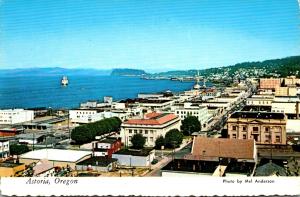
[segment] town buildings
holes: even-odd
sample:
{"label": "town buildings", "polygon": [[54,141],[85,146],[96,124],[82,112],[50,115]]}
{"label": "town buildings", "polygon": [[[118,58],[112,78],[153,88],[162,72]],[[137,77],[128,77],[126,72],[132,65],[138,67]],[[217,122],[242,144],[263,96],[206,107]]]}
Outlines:
{"label": "town buildings", "polygon": [[51,162],[54,166],[65,167],[69,166],[70,168],[75,169],[76,164],[82,161],[91,157],[93,152],[89,151],[79,151],[75,150],[55,149],[39,149],[41,150],[36,150],[28,152],[24,154],[20,155],[19,159],[21,163],[28,165],[33,163],[37,163],[41,160],[46,159]]}
{"label": "town buildings", "polygon": [[102,119],[103,117],[100,111],[95,109],[77,109],[73,110],[69,110],[70,121],[74,123],[82,124],[83,123],[89,123],[98,121]]}
{"label": "town buildings", "polygon": [[88,159],[82,161],[76,164],[76,170],[87,171],[91,170],[99,172],[107,172],[116,170],[117,166],[117,159],[104,157],[100,157],[96,156],[97,157],[92,157]]}
{"label": "town buildings", "polygon": [[10,145],[9,140],[0,140],[0,158],[3,159],[7,158],[9,155],[9,151],[10,151],[9,147]]}
{"label": "town buildings", "polygon": [[182,120],[189,116],[193,116],[197,117],[203,129],[204,128],[208,125],[207,124],[212,117],[211,113],[210,115],[206,106],[200,106],[196,104],[188,103],[184,103],[184,106],[179,108],[175,109],[175,114]]}
{"label": "town buildings", "polygon": [[139,167],[150,167],[151,165],[151,163],[155,157],[155,150],[151,149],[133,150],[127,149],[123,149],[113,154],[112,157],[113,158],[117,159],[120,166]]}
{"label": "town buildings", "polygon": [[92,143],[92,146],[93,156],[101,156],[111,158],[113,153],[114,153],[120,150],[121,148],[121,140],[116,138],[106,138]]}
{"label": "town buildings", "polygon": [[0,126],[1,124],[10,125],[20,123],[28,121],[32,121],[34,118],[34,112],[33,110],[15,109],[3,109],[5,110],[0,110]]}
{"label": "town buildings", "polygon": [[12,177],[19,176],[25,169],[25,164],[21,163],[6,162],[2,162],[1,164],[0,162],[0,177]]}
{"label": "town buildings", "polygon": [[256,161],[257,163],[257,153],[255,141],[253,140],[228,139],[224,138],[213,138],[199,137],[194,137],[191,153],[186,155],[185,155],[183,159],[176,159],[172,161],[162,169],[162,177],[182,176],[186,177],[187,176],[233,176],[252,176],[254,172],[255,166]]}
{"label": "town buildings", "polygon": [[166,133],[172,129],[179,129],[180,127],[180,118],[177,116],[173,114],[165,113],[159,113],[153,112],[145,115],[145,117],[141,119],[130,119],[122,123],[121,128],[120,134],[122,141],[125,145],[126,146],[131,146],[131,139],[133,135],[139,133],[143,135],[146,139],[146,143],[145,146],[150,147],[154,147],[155,145],[155,140],[160,136],[165,136]]}
{"label": "town buildings", "polygon": [[227,122],[228,134],[229,139],[254,139],[257,144],[261,144],[286,145],[286,130],[287,118],[285,114],[283,113],[259,112],[234,112],[229,118]]}

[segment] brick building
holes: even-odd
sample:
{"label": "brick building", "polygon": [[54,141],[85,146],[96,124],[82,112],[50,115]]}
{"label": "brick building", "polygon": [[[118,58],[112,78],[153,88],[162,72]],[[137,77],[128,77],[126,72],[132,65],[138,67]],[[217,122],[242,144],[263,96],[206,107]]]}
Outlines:
{"label": "brick building", "polygon": [[259,112],[234,112],[229,118],[227,122],[228,132],[228,137],[232,139],[254,139],[257,144],[261,144],[286,145],[286,130],[287,118],[285,114],[283,113]]}

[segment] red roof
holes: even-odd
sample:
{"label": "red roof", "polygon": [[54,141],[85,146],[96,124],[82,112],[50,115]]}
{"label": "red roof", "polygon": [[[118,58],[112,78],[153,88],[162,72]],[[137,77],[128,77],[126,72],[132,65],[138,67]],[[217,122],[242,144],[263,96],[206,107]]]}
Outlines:
{"label": "red roof", "polygon": [[148,119],[132,119],[125,122],[123,123],[125,124],[142,125],[161,125],[171,121],[177,118],[178,117],[174,114],[166,114],[153,112],[153,113],[146,114],[145,117]]}
{"label": "red roof", "polygon": [[225,158],[248,159],[254,159],[254,154],[255,150],[254,140],[229,139],[227,138],[213,138],[199,137],[195,137],[194,140],[193,144],[192,153],[188,155],[186,155],[186,159],[195,160],[210,160],[213,158],[218,158],[220,157]]}
{"label": "red roof", "polygon": [[148,119],[154,118],[161,115],[163,113],[152,112],[151,113],[145,114],[145,118]]}

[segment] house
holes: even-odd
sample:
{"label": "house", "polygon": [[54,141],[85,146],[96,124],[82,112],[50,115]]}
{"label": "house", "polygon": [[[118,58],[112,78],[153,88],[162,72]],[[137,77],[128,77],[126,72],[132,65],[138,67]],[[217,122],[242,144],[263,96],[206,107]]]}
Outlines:
{"label": "house", "polygon": [[120,150],[122,145],[121,143],[121,139],[113,138],[106,138],[92,143],[93,156],[104,156],[110,158],[112,157],[112,154]]}
{"label": "house", "polygon": [[33,110],[15,109],[3,109],[5,110],[0,110],[0,125],[2,124],[6,125],[10,125],[24,122],[28,121],[32,121],[34,118],[34,112]]}
{"label": "house", "polygon": [[180,127],[180,118],[174,114],[166,113],[159,113],[153,112],[145,115],[146,116],[142,119],[130,119],[126,121],[121,124],[121,130],[120,134],[123,145],[124,144],[127,146],[131,146],[131,139],[133,135],[139,133],[143,135],[146,139],[146,143],[145,146],[148,147],[154,147],[155,145],[155,140],[160,136],[165,136],[166,133],[172,129],[179,129]]}
{"label": "house", "polygon": [[240,111],[232,114],[227,121],[228,135],[229,139],[254,139],[257,144],[262,144],[267,145],[271,144],[276,145],[286,145],[286,129],[287,119],[286,115],[282,113],[262,112],[248,112]]}
{"label": "house", "polygon": [[116,169],[117,165],[117,159],[104,157],[100,157],[96,156],[97,157],[92,157],[88,159],[82,161],[76,164],[76,170],[79,170],[83,171],[90,170],[101,172],[106,172],[113,171]]}
{"label": "house", "polygon": [[55,171],[55,170],[53,162],[51,162],[46,159],[43,159],[36,163],[36,164],[33,168],[33,176],[42,177],[46,177],[53,176]]}
{"label": "house", "polygon": [[1,164],[0,162],[0,177],[12,177],[19,176],[17,175],[25,170],[25,164],[21,163],[2,162]]}
{"label": "house", "polygon": [[136,150],[126,149],[121,149],[121,150],[113,154],[112,157],[118,160],[118,165],[122,166],[133,167],[150,167],[151,165],[151,163],[155,157],[155,150],[151,149]]}
{"label": "house", "polygon": [[209,138],[198,136],[194,138],[191,153],[185,155],[183,159],[176,159],[172,161],[163,168],[162,169],[162,176],[232,176],[249,176],[253,174],[256,161],[257,163],[257,154],[256,145],[254,140],[240,140],[236,139],[216,138]]}
{"label": "house", "polygon": [[74,169],[76,164],[82,161],[91,157],[93,152],[89,151],[81,151],[73,150],[53,149],[39,149],[41,150],[37,150],[31,151],[21,155],[19,159],[21,163],[26,163],[24,164],[28,165],[35,162],[36,163],[40,161],[41,160],[46,159],[51,162],[52,162],[54,166],[62,167],[66,167],[68,166]]}

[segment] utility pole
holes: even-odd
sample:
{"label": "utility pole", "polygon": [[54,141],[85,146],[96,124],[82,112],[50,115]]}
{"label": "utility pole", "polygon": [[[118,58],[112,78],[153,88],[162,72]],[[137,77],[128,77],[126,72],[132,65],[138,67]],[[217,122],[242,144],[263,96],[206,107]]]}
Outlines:
{"label": "utility pole", "polygon": [[71,138],[70,125],[70,118],[69,109],[68,112],[68,125],[69,139],[70,143],[71,142]]}
{"label": "utility pole", "polygon": [[35,138],[35,133],[33,133],[33,141],[32,148],[34,152],[34,148]]}

